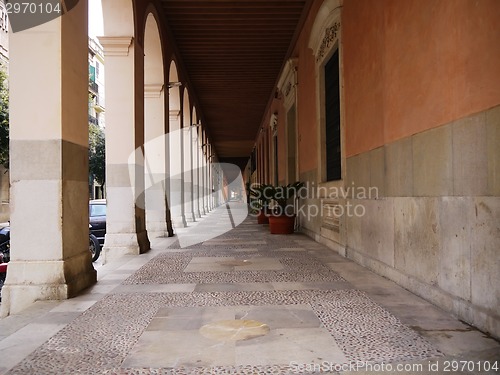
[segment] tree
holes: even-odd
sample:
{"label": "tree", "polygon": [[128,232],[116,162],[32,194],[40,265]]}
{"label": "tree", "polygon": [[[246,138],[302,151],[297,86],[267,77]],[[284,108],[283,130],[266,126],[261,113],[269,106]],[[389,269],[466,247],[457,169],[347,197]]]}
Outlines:
{"label": "tree", "polygon": [[7,170],[9,167],[9,102],[8,87],[7,74],[3,65],[0,69],[0,162]]}
{"label": "tree", "polygon": [[96,182],[102,186],[104,186],[105,182],[105,135],[103,129],[97,125],[93,124],[89,124],[89,171],[90,175],[94,178]]}

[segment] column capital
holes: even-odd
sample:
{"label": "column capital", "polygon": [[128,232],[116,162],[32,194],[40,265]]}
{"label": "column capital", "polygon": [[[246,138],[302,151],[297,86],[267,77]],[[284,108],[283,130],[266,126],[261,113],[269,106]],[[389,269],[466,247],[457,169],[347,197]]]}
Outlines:
{"label": "column capital", "polygon": [[144,89],[144,94],[146,98],[157,98],[161,97],[161,92],[163,91],[164,85],[162,84],[145,84]]}
{"label": "column capital", "polygon": [[133,37],[127,36],[122,36],[120,37],[116,36],[108,37],[102,36],[98,38],[100,43],[103,47],[105,57],[108,56],[128,56],[130,47],[133,41]]}
{"label": "column capital", "polygon": [[177,120],[179,118],[180,114],[180,110],[178,109],[172,109],[170,110],[169,111],[169,119],[172,120]]}

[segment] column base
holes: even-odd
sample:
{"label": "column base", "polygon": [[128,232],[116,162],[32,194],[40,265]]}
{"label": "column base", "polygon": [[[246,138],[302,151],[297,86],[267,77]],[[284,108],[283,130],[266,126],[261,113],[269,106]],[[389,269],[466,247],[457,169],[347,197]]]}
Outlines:
{"label": "column base", "polygon": [[166,235],[169,237],[173,237],[175,235],[173,225],[171,221],[169,219],[169,222],[167,224],[167,231]]}
{"label": "column base", "polygon": [[167,223],[163,221],[160,221],[156,222],[147,222],[147,229],[148,237],[150,238],[163,237],[168,236],[168,232]]}
{"label": "column base", "polygon": [[119,258],[125,255],[138,255],[147,252],[150,248],[150,243],[147,230],[139,233],[130,233],[106,234],[105,239],[105,244],[101,254],[102,262],[104,264],[111,260]]}
{"label": "column base", "polygon": [[185,216],[178,216],[180,217],[176,217],[172,218],[172,224],[174,228],[183,228],[187,227],[187,222]]}
{"label": "column base", "polygon": [[186,215],[186,221],[189,222],[196,222],[196,217],[194,212],[188,212]]}
{"label": "column base", "polygon": [[3,317],[20,312],[36,301],[41,300],[61,300],[70,298],[75,296],[81,291],[96,283],[97,279],[97,272],[93,267],[90,258],[90,254],[84,253],[66,260],[54,261],[13,261],[9,262],[7,279],[5,284],[2,289],[2,302],[0,306],[0,317]]}

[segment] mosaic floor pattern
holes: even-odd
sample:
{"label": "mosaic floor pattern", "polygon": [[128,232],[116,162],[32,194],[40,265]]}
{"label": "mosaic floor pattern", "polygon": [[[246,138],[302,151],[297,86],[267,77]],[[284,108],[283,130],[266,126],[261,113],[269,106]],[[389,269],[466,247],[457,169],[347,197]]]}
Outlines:
{"label": "mosaic floor pattern", "polygon": [[[182,249],[176,244],[163,251],[122,282],[116,290],[96,303],[46,342],[11,370],[9,374],[291,374],[310,373],[296,369],[322,363],[341,364],[356,362],[380,363],[417,361],[440,357],[441,353],[420,335],[372,300],[364,292],[357,290],[325,264],[331,251],[302,235],[278,236],[269,235],[266,227],[256,225],[252,217],[236,228],[216,238]],[[172,288],[192,286],[191,292],[157,291],[167,284]]]}

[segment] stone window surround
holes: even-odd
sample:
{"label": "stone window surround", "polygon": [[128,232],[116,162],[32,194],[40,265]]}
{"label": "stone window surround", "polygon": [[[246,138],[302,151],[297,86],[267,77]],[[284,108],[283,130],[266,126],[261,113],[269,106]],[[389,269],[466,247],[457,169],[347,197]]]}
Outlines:
{"label": "stone window surround", "polygon": [[[328,187],[340,187],[344,185],[346,164],[345,146],[345,134],[344,105],[343,80],[342,39],[341,38],[341,2],[338,0],[325,0],[318,13],[311,31],[308,47],[312,49],[316,64],[317,110],[317,119],[318,163],[318,184]],[[334,181],[326,181],[326,148],[323,141],[325,138],[325,86],[324,68],[326,64],[337,49],[339,50],[339,64],[340,70],[339,74],[340,84],[341,130],[341,159],[342,179]]]}
{"label": "stone window surround", "polygon": [[[342,0],[325,0],[318,12],[311,31],[308,47],[312,49],[315,61],[315,68],[317,104],[316,111],[317,127],[317,156],[318,164],[317,183],[319,187],[334,188],[340,188],[344,186],[346,173],[345,132],[343,78],[342,42],[341,35],[341,18]],[[325,92],[325,66],[337,48],[339,52],[339,74],[340,100],[341,164],[341,180],[326,181],[326,145],[324,141],[326,137]],[[345,223],[334,216],[335,207],[343,202],[331,196],[326,199],[320,197],[323,215],[320,231],[320,236],[332,241],[337,246],[344,247],[346,239]]]}
{"label": "stone window surround", "polygon": [[[295,158],[296,162],[295,169],[295,176],[299,176],[299,168],[298,164],[300,159],[299,144],[298,117],[297,95],[298,75],[297,73],[298,69],[298,58],[294,57],[289,59],[286,63],[278,82],[278,88],[284,98],[285,118],[285,130],[284,145],[286,152],[286,162],[288,163],[289,144],[288,141],[288,123],[287,119],[289,110],[295,105]],[[295,182],[290,180],[288,172],[289,169],[287,164],[285,174],[286,172],[285,180],[290,183]]]}

